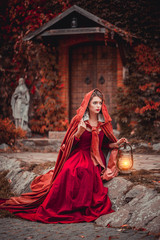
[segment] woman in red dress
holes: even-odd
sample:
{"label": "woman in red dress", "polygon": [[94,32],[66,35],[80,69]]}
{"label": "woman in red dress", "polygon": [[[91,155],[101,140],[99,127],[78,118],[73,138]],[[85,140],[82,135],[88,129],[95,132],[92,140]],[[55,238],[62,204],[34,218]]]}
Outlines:
{"label": "woman in red dress", "polygon": [[58,156],[55,169],[50,171],[46,174],[38,177],[31,183],[31,192],[23,194],[18,197],[13,197],[7,200],[1,200],[0,209],[5,209],[20,217],[33,221],[40,221],[46,223],[71,223],[84,221],[89,222],[98,218],[99,216],[113,212],[110,200],[107,194],[108,190],[103,184],[102,180],[109,180],[116,176],[117,176],[118,171],[116,167],[116,161],[117,149],[120,144],[127,141],[124,137],[119,140],[115,138],[112,131],[111,120],[104,102],[103,95],[98,89],[94,89],[86,95],[80,107],[77,111],[77,115],[72,120],[62,143]]}

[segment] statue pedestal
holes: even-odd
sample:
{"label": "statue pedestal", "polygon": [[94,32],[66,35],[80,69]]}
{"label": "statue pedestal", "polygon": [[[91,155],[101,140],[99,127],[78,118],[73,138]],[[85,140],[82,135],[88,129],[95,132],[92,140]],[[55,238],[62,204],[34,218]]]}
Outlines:
{"label": "statue pedestal", "polygon": [[30,129],[28,127],[26,136],[29,138],[33,137],[32,136],[32,133]]}

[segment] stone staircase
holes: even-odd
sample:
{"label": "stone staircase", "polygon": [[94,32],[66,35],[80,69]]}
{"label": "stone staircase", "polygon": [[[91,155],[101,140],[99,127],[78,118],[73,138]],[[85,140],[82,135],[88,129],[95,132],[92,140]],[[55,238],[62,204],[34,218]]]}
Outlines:
{"label": "stone staircase", "polygon": [[47,137],[33,137],[25,139],[17,139],[16,142],[16,147],[22,151],[33,152],[59,152],[60,146],[62,142],[65,135],[66,131],[59,132],[57,131],[50,131],[48,135],[48,139]]}

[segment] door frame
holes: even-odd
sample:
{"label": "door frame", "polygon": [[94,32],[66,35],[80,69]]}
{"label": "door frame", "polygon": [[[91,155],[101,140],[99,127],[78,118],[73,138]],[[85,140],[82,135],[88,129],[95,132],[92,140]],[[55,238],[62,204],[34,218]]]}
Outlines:
{"label": "door frame", "polygon": [[[72,106],[71,98],[71,94],[72,90],[71,85],[72,87],[71,80],[71,73],[72,65],[71,67],[72,57],[72,53],[73,49],[78,48],[76,47],[91,46],[95,46],[94,50],[95,52],[95,56],[94,60],[95,62],[97,61],[97,57],[96,46],[105,46],[105,42],[103,41],[90,41],[86,42],[80,43],[70,46],[69,49],[69,86],[68,90],[69,102],[69,121],[71,121],[71,104]],[[93,89],[96,88],[96,78],[97,74],[95,74],[95,78],[93,80],[93,87],[92,87]],[[112,42],[108,42],[108,45],[113,47],[114,45],[114,48],[116,44]],[[96,67],[96,64],[95,65]],[[97,69],[96,70],[97,72]]]}

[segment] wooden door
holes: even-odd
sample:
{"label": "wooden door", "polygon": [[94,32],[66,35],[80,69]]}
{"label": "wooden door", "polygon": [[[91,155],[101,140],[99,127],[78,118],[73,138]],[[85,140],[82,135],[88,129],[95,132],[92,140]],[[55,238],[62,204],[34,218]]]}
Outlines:
{"label": "wooden door", "polygon": [[77,110],[81,103],[85,94],[95,88],[100,89],[103,93],[105,97],[105,102],[108,108],[109,113],[113,112],[112,111],[114,102],[113,98],[115,94],[116,86],[117,72],[116,49],[115,47],[107,46],[100,44],[96,44],[92,45],[81,45],[71,48],[70,53],[70,84],[69,88],[70,102],[70,119],[75,115]]}

